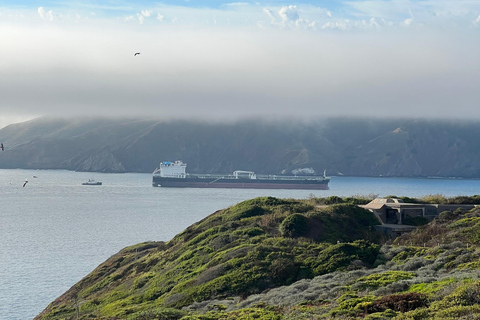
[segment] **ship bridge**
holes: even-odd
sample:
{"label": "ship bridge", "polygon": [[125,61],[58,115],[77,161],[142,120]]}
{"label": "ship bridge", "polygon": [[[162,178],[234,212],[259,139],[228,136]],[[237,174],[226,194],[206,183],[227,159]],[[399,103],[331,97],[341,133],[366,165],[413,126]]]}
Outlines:
{"label": "ship bridge", "polygon": [[234,171],[233,174],[234,178],[239,179],[243,178],[243,179],[247,178],[248,179],[256,179],[256,175],[255,173],[251,171],[247,171],[237,170],[238,171]]}

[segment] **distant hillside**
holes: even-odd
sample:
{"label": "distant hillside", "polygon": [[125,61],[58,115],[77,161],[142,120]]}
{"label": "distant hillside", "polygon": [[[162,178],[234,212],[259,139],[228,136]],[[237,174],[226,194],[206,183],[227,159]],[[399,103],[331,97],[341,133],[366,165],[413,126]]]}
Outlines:
{"label": "distant hillside", "polygon": [[392,244],[380,244],[381,236],[374,231],[374,225],[379,223],[371,213],[351,203],[360,199],[338,199],[345,203],[326,206],[324,199],[295,200],[266,197],[246,201],[217,212],[194,224],[168,242],[151,242],[128,247],[106,261],[47,307],[35,320],[58,319],[198,320],[297,319],[480,319],[480,239],[478,235],[480,220],[480,208],[441,213],[439,218],[410,234],[399,238]]}
{"label": "distant hillside", "polygon": [[480,125],[475,122],[426,121],[402,119],[325,119],[307,122],[267,121],[256,120],[221,123],[182,121],[163,121],[156,119],[66,119],[40,118],[27,122],[11,125],[0,130],[0,141],[7,147],[0,155],[0,168],[61,169],[100,172],[152,172],[160,161],[181,159],[188,164],[187,171],[193,173],[230,173],[235,170],[251,170],[260,173],[274,174],[291,173],[294,169],[313,168],[318,175],[327,170],[328,175],[425,177],[430,176],[449,177],[480,178]]}

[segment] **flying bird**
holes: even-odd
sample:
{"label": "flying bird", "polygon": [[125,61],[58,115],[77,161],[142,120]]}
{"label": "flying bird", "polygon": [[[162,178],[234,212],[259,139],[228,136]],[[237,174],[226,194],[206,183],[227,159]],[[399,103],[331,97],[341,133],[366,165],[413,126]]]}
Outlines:
{"label": "flying bird", "polygon": [[0,148],[3,152],[4,150],[4,146],[2,142],[0,145]]}
{"label": "flying bird", "polygon": [[25,184],[24,182],[23,187],[25,187],[28,182],[28,179],[25,179]]}
{"label": "flying bird", "polygon": [[134,53],[134,56],[141,54],[139,53],[141,52],[138,52]]}

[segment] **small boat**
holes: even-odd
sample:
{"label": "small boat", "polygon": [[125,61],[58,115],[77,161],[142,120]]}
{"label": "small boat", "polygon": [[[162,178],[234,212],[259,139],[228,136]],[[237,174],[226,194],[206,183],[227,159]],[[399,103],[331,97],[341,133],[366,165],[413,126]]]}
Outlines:
{"label": "small boat", "polygon": [[90,179],[86,182],[83,182],[82,185],[102,185],[102,182],[96,181],[92,179]]}

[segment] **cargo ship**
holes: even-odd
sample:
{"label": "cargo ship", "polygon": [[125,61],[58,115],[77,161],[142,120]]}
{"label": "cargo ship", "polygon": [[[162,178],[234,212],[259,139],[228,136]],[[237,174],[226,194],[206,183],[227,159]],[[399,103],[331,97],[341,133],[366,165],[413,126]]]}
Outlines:
{"label": "cargo ship", "polygon": [[322,176],[296,176],[274,175],[257,174],[251,171],[245,171],[239,170],[235,171],[231,174],[187,174],[186,169],[187,164],[178,160],[173,162],[169,161],[160,162],[159,167],[153,173],[152,185],[155,187],[172,187],[195,188],[231,188],[266,189],[290,189],[327,190],[330,179],[324,175]]}

